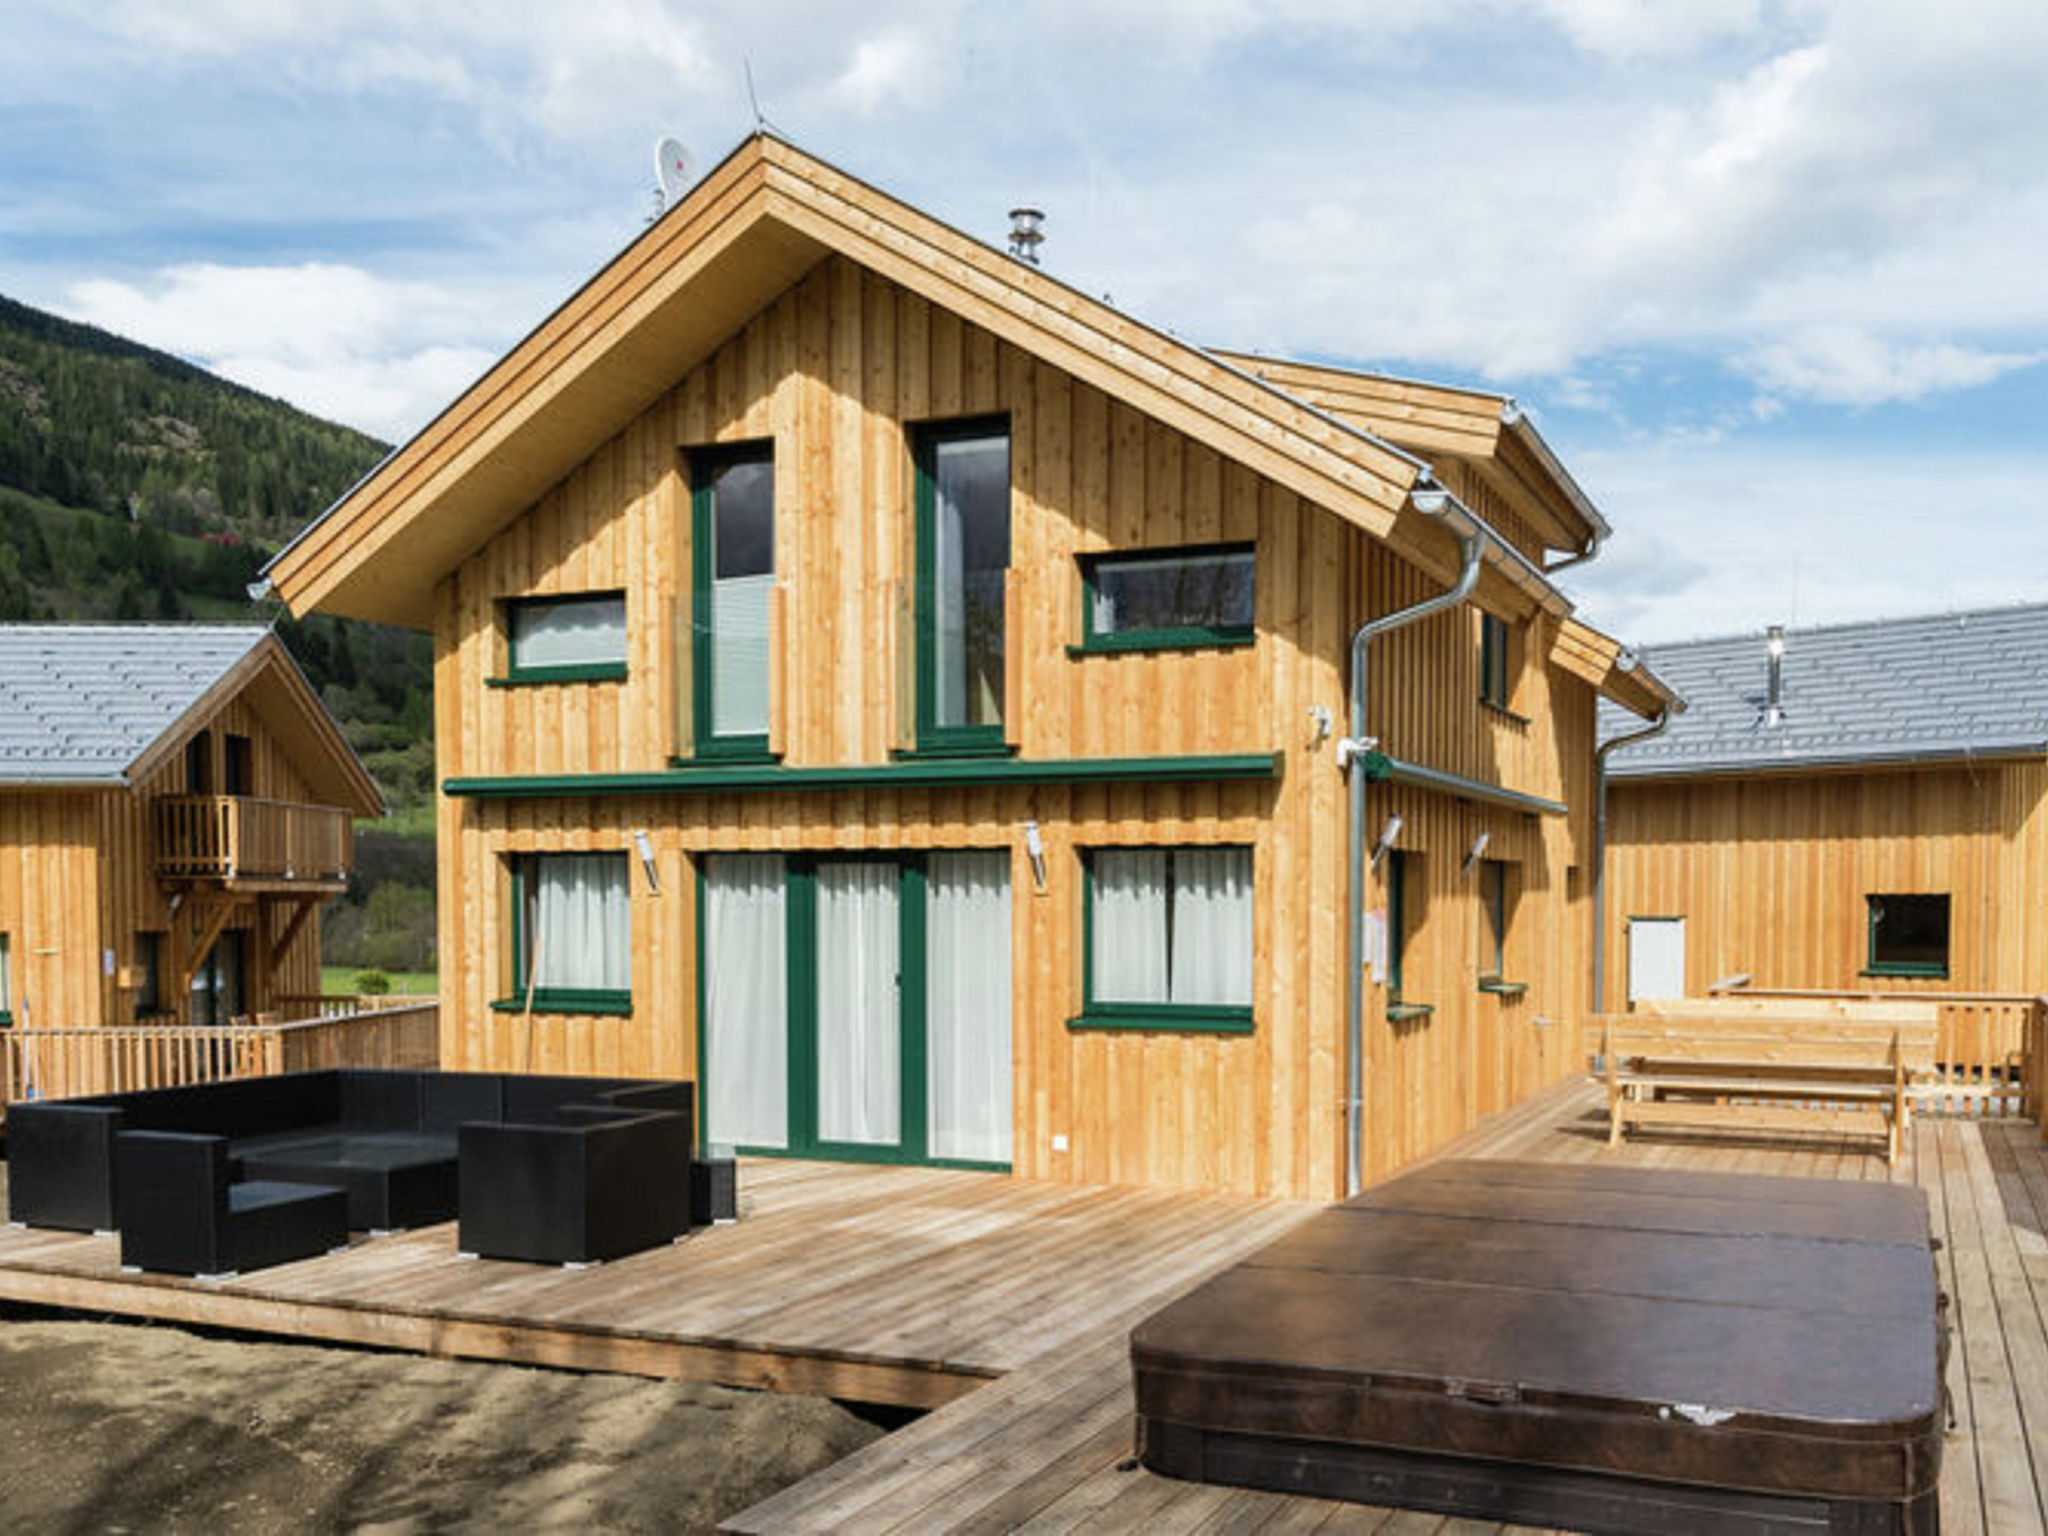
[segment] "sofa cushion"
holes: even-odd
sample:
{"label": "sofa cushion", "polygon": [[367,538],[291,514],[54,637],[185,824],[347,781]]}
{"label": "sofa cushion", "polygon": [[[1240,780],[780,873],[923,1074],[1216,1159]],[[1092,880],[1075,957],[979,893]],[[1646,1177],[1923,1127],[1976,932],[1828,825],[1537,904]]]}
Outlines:
{"label": "sofa cushion", "polygon": [[339,1120],[348,1126],[394,1130],[414,1130],[421,1125],[423,1090],[419,1072],[355,1069],[339,1073]]}
{"label": "sofa cushion", "polygon": [[454,1132],[461,1124],[471,1121],[499,1122],[504,1118],[503,1075],[495,1073],[432,1072],[423,1074],[422,1127],[428,1129]]}
{"label": "sofa cushion", "polygon": [[504,1101],[503,1120],[507,1123],[537,1125],[554,1123],[559,1106],[568,1103],[597,1103],[608,1090],[632,1084],[630,1079],[526,1074],[506,1074],[503,1079]]}

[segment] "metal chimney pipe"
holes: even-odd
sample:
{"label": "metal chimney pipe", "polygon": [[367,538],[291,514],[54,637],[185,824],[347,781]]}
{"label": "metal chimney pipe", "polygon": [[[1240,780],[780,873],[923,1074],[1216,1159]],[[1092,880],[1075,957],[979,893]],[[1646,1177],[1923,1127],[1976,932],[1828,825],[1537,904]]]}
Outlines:
{"label": "metal chimney pipe", "polygon": [[1768,627],[1766,645],[1768,660],[1767,702],[1765,724],[1775,726],[1783,721],[1782,692],[1782,663],[1786,645],[1783,625],[1773,624]]}

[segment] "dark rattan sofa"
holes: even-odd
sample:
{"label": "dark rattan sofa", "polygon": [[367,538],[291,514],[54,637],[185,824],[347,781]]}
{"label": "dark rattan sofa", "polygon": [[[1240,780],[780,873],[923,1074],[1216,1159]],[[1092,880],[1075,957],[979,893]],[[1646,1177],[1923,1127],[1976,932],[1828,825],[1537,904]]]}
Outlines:
{"label": "dark rattan sofa", "polygon": [[[344,1069],[12,1106],[8,1123],[10,1218],[21,1224],[91,1231],[179,1221],[178,1211],[199,1225],[222,1219],[215,1187],[224,1168],[229,1202],[255,1200],[242,1185],[337,1189],[344,1193],[349,1228],[378,1230],[443,1222],[473,1199],[489,1241],[468,1250],[553,1263],[607,1258],[677,1236],[691,1224],[691,1188],[721,1184],[694,1176],[693,1087],[689,1082],[506,1074]],[[140,1133],[159,1133],[220,1143],[205,1152],[186,1152]],[[183,1172],[143,1179],[154,1154]],[[490,1213],[532,1206],[517,1223]],[[699,1220],[731,1216],[730,1207],[704,1209]]]}

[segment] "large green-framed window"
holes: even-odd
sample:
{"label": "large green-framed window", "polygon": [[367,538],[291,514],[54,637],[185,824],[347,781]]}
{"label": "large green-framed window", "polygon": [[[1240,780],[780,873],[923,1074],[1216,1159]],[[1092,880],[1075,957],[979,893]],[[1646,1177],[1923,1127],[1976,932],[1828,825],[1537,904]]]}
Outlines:
{"label": "large green-framed window", "polygon": [[627,674],[626,605],[622,590],[555,597],[512,599],[505,604],[507,667],[504,676],[490,680],[497,685],[511,685],[624,680]]}
{"label": "large green-framed window", "polygon": [[1005,586],[1010,559],[1010,462],[1008,421],[985,419],[920,427],[912,439],[917,473],[916,512],[917,748],[924,752],[1005,752],[1004,710],[1006,626]]}
{"label": "large green-framed window", "polygon": [[1510,710],[1513,690],[1512,635],[1507,621],[1482,610],[1480,617],[1481,656],[1480,665],[1480,696],[1483,703],[1503,711]]}
{"label": "large green-framed window", "polygon": [[1248,545],[1223,545],[1194,548],[1090,555],[1081,559],[1084,592],[1082,652],[1243,645],[1254,643],[1254,549]]}
{"label": "large green-framed window", "polygon": [[0,933],[0,1025],[10,1025],[13,1021],[13,986],[11,972],[10,936],[6,933]]}
{"label": "large green-framed window", "polygon": [[624,852],[518,854],[511,859],[512,937],[509,995],[493,1005],[501,1010],[522,1010],[529,1004],[540,1013],[631,1014],[631,971],[629,859]]}
{"label": "large green-framed window", "polygon": [[1098,848],[1084,853],[1084,1010],[1069,1027],[1245,1033],[1253,1029],[1253,888],[1251,848],[1250,847]]}
{"label": "large green-framed window", "polygon": [[771,444],[755,443],[691,452],[693,603],[692,610],[693,752],[699,758],[766,759],[769,755],[771,697],[770,614],[775,575],[774,463]]}
{"label": "large green-framed window", "polygon": [[1868,962],[1865,975],[1944,978],[1950,974],[1951,896],[1942,894],[1867,894]]}

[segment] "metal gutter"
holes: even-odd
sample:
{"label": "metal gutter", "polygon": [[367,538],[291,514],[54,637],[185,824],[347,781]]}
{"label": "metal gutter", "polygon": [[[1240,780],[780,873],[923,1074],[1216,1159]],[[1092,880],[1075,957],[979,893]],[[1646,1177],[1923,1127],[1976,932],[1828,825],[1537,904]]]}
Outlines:
{"label": "metal gutter", "polygon": [[2048,750],[2048,742],[2026,742],[1976,748],[1947,746],[1886,752],[1878,755],[1849,755],[1829,752],[1734,761],[1719,758],[1705,766],[1677,762],[1634,767],[1616,771],[1612,777],[1623,782],[1765,775],[1823,769],[1894,768],[2022,759]]}
{"label": "metal gutter", "polygon": [[1411,503],[1422,515],[1441,518],[1458,539],[1461,561],[1459,575],[1451,588],[1409,607],[1367,622],[1354,633],[1350,650],[1350,735],[1337,743],[1337,762],[1348,778],[1347,1003],[1346,1101],[1344,1118],[1347,1197],[1359,1193],[1363,1178],[1359,1144],[1362,1127],[1364,1004],[1363,923],[1369,867],[1365,856],[1367,759],[1377,751],[1378,741],[1367,736],[1369,647],[1374,638],[1462,604],[1476,584],[1490,534],[1484,523],[1447,491],[1433,488],[1411,493]]}
{"label": "metal gutter", "polygon": [[1685,701],[1674,693],[1672,701],[1651,723],[1597,745],[1594,757],[1595,802],[1593,868],[1592,1012],[1604,1012],[1605,910],[1605,869],[1607,842],[1607,757],[1614,750],[1648,740],[1665,733],[1674,715],[1685,711]]}
{"label": "metal gutter", "polygon": [[1552,572],[1592,560],[1613,531],[1611,526],[1558,458],[1517,400],[1510,397],[1502,402],[1501,419],[1503,427],[1514,432],[1517,438],[1543,466],[1592,530],[1591,537],[1578,553],[1545,568]]}
{"label": "metal gutter", "polygon": [[1562,802],[1397,759],[1375,751],[1364,755],[1361,765],[1368,780],[1393,782],[1444,793],[1454,797],[1498,806],[1514,811],[1537,815],[1566,816],[1569,808]]}

